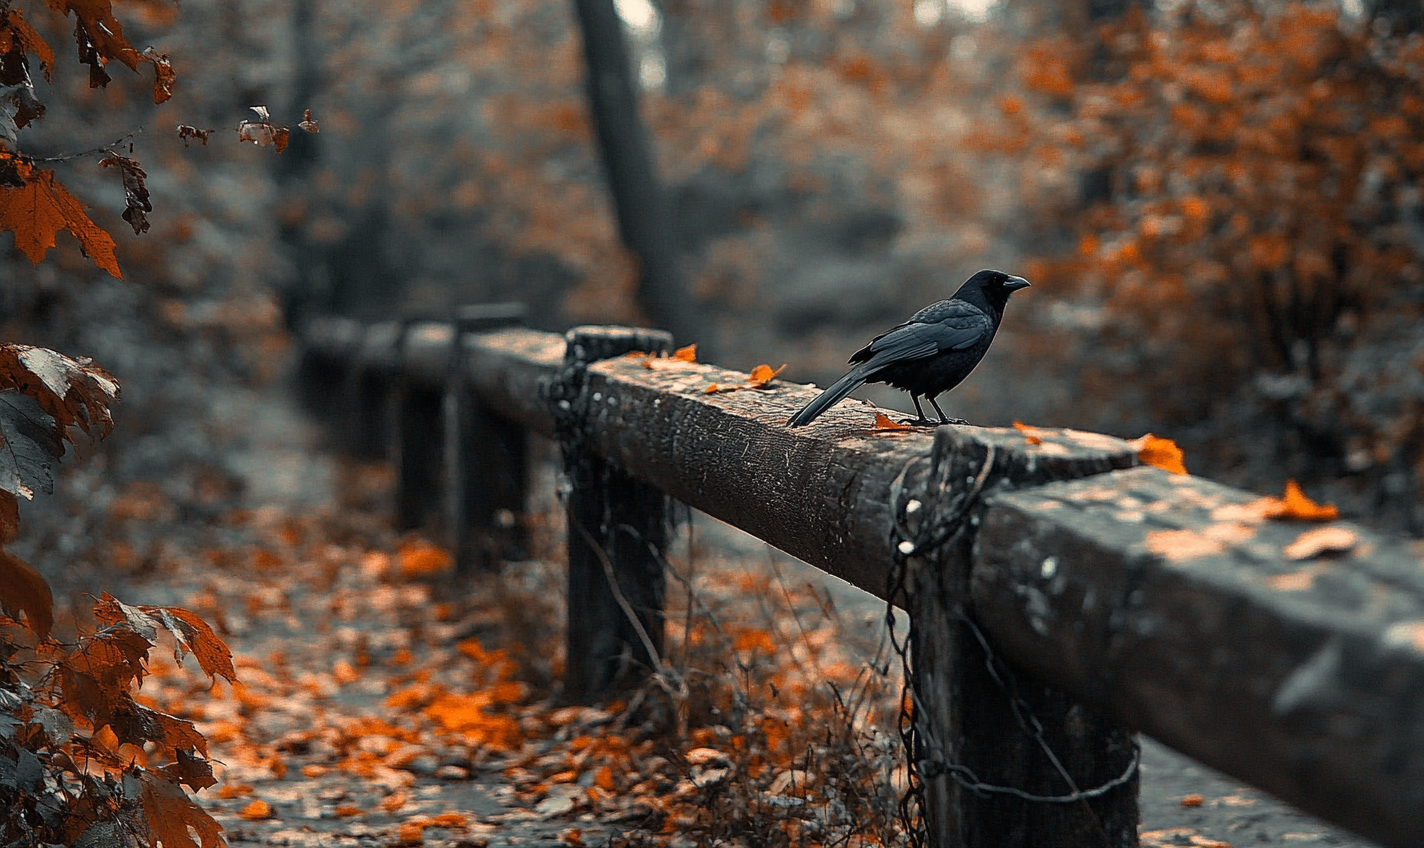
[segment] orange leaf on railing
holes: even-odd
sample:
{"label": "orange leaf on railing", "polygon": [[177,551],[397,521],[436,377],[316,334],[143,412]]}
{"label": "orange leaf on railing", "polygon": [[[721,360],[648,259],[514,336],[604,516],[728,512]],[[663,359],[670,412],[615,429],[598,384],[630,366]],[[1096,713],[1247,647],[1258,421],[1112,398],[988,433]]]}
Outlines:
{"label": "orange leaf on railing", "polygon": [[1282,499],[1269,498],[1265,508],[1266,517],[1279,520],[1330,521],[1338,518],[1338,508],[1332,504],[1318,504],[1306,496],[1294,479],[1288,479]]}
{"label": "orange leaf on railing", "polygon": [[1157,437],[1150,432],[1137,439],[1128,441],[1138,453],[1138,459],[1144,464],[1161,468],[1174,474],[1184,475],[1188,473],[1184,464],[1184,453],[1173,440]]}

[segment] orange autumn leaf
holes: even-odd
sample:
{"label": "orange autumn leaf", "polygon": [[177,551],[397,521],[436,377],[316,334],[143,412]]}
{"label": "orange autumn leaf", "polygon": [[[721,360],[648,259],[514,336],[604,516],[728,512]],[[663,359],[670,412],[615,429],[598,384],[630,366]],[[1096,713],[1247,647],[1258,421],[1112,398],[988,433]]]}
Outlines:
{"label": "orange autumn leaf", "polygon": [[696,344],[692,344],[677,349],[674,353],[671,358],[675,360],[686,362],[696,362]]}
{"label": "orange autumn leaf", "polygon": [[339,818],[359,816],[364,812],[358,807],[347,804],[343,804],[335,806],[334,815]]}
{"label": "orange autumn leaf", "polygon": [[380,803],[381,808],[388,813],[393,813],[404,807],[407,801],[407,796],[402,792],[396,792],[385,797]]}
{"label": "orange autumn leaf", "polygon": [[1173,440],[1157,437],[1150,432],[1137,439],[1128,441],[1130,445],[1138,451],[1138,460],[1144,464],[1161,468],[1173,474],[1184,475],[1188,473],[1184,464],[1184,453]]}
{"label": "orange autumn leaf", "polygon": [[462,814],[454,812],[445,812],[428,819],[427,826],[451,829],[460,828],[468,827],[468,819]]}
{"label": "orange autumn leaf", "polygon": [[716,383],[710,383],[703,391],[704,394],[711,394],[716,393],[720,391],[719,385]]}
{"label": "orange autumn leaf", "polygon": [[875,415],[874,425],[872,429],[875,431],[903,431],[913,429],[910,425],[898,423],[886,416],[882,413],[877,411]]}
{"label": "orange autumn leaf", "polygon": [[1202,805],[1204,801],[1203,795],[1194,793],[1184,796],[1181,800],[1181,805],[1185,807],[1198,807]]}
{"label": "orange autumn leaf", "polygon": [[74,198],[57,182],[53,171],[38,171],[25,175],[24,184],[18,187],[0,186],[0,231],[9,230],[15,232],[15,244],[36,266],[43,260],[48,250],[56,245],[56,236],[62,230],[68,230],[77,238],[83,251],[99,268],[122,280],[122,275],[114,253],[116,245],[112,237],[88,217],[82,204]]}
{"label": "orange autumn leaf", "polygon": [[1024,424],[1016,419],[1013,423],[1013,427],[1024,435],[1026,443],[1030,445],[1036,445],[1042,443],[1041,431],[1037,428]]}
{"label": "orange autumn leaf", "polygon": [[1281,499],[1269,498],[1265,508],[1265,515],[1269,518],[1280,520],[1318,521],[1330,521],[1338,518],[1338,508],[1332,504],[1318,504],[1306,496],[1294,479],[1288,479],[1285,488],[1284,495]]}
{"label": "orange autumn leaf", "polygon": [[273,813],[273,809],[269,803],[263,800],[258,799],[252,801],[238,812],[238,816],[244,819],[251,820],[259,820],[271,818]]}
{"label": "orange autumn leaf", "polygon": [[338,661],[334,664],[332,673],[334,678],[338,683],[343,685],[355,682],[360,679],[360,674],[351,663],[343,659]]}
{"label": "orange autumn leaf", "polygon": [[[0,608],[24,613],[30,630],[41,639],[47,637],[54,621],[53,598],[49,584],[34,568],[0,548]],[[0,498],[9,493],[0,492]]]}
{"label": "orange autumn leaf", "polygon": [[764,386],[781,373],[788,366],[784,362],[783,365],[773,370],[768,364],[760,364],[753,369],[747,382],[758,387]]}
{"label": "orange autumn leaf", "polygon": [[422,542],[414,542],[400,547],[398,557],[398,569],[400,574],[407,577],[429,575],[443,572],[453,566],[453,560],[449,553],[438,547]]}
{"label": "orange autumn leaf", "polygon": [[399,826],[396,838],[397,844],[404,845],[418,845],[423,843],[423,836],[424,822],[417,822],[413,821],[403,823]]}

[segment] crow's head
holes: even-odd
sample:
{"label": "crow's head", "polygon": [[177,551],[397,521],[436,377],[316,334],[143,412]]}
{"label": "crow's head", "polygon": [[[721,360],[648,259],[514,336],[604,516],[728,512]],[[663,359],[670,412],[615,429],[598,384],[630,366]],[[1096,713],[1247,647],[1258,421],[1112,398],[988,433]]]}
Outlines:
{"label": "crow's head", "polygon": [[967,280],[954,297],[983,306],[991,306],[996,313],[1001,314],[1010,296],[1014,291],[1030,286],[1029,282],[1023,278],[995,270],[981,270]]}

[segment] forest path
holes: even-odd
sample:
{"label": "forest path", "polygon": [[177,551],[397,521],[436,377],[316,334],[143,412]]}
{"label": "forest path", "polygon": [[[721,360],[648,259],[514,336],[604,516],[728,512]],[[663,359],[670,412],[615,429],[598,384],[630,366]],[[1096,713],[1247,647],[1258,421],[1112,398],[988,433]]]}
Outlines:
{"label": "forest path", "polygon": [[[444,552],[414,537],[397,538],[385,516],[391,474],[384,467],[346,465],[317,450],[312,431],[288,405],[264,395],[251,395],[218,412],[243,425],[224,466],[244,481],[244,504],[204,534],[204,548],[172,553],[141,601],[187,605],[212,621],[234,649],[240,684],[213,686],[194,669],[159,660],[141,695],[197,723],[210,740],[220,783],[199,796],[235,844],[479,848],[491,846],[766,844],[755,836],[709,825],[704,815],[744,793],[742,814],[775,819],[776,836],[816,833],[786,810],[815,811],[824,827],[857,810],[838,808],[811,790],[816,778],[763,737],[765,777],[742,785],[720,774],[719,750],[733,745],[707,715],[671,740],[616,709],[563,707],[549,698],[557,673],[562,576],[551,472],[546,472],[533,561],[507,566],[502,576],[456,581]],[[696,591],[671,598],[670,621],[684,619],[679,669],[716,676],[707,655],[698,653],[689,606],[731,640],[730,676],[745,680],[705,694],[786,722],[817,717],[797,674],[893,702],[894,676],[866,682],[856,669],[883,658],[883,605],[718,522],[698,516],[676,562]],[[1275,800],[1144,739],[1142,845],[1322,845],[1368,848],[1369,843],[1301,815]],[[1199,806],[1182,805],[1188,795],[1203,796]]]}

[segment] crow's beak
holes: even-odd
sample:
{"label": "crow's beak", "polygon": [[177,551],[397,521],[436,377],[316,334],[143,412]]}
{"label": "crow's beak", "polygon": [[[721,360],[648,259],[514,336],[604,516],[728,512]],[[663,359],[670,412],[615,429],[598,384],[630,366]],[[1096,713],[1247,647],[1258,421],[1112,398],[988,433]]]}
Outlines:
{"label": "crow's beak", "polygon": [[1002,284],[1003,288],[1011,292],[1024,288],[1030,287],[1030,283],[1024,278],[1016,276],[1009,276]]}

